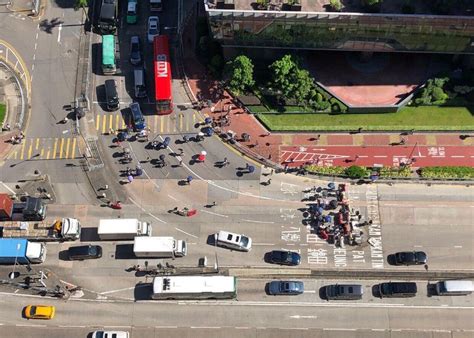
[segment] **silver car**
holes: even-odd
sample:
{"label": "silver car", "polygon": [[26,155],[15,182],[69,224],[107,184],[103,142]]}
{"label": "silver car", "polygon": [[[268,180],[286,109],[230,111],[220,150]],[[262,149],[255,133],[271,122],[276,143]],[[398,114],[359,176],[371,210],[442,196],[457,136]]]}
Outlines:
{"label": "silver car", "polygon": [[148,26],[147,35],[148,41],[149,43],[153,43],[154,37],[159,35],[160,34],[159,23],[159,18],[156,16],[150,16],[148,19]]}

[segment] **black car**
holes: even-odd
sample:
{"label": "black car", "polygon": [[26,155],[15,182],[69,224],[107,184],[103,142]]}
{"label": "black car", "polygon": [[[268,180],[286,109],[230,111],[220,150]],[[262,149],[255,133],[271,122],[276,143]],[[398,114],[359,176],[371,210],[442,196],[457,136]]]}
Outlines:
{"label": "black car", "polygon": [[271,251],[269,256],[269,260],[271,263],[283,265],[294,266],[299,265],[301,261],[301,257],[299,253],[290,251],[278,250],[274,250],[272,251]]}
{"label": "black car", "polygon": [[86,245],[82,246],[70,247],[68,250],[69,260],[73,260],[96,259],[102,257],[102,249],[100,246],[96,245]]}
{"label": "black car", "polygon": [[137,36],[132,36],[130,42],[130,61],[132,65],[139,65],[142,61],[141,53],[140,38]]}
{"label": "black car", "polygon": [[412,282],[388,282],[379,284],[379,290],[381,298],[386,297],[398,297],[402,298],[411,297],[415,297],[417,292],[417,287],[416,283]]}
{"label": "black car", "polygon": [[400,252],[396,253],[393,255],[394,259],[394,264],[397,265],[423,265],[427,263],[427,256],[425,252],[421,251],[415,251],[411,252]]}

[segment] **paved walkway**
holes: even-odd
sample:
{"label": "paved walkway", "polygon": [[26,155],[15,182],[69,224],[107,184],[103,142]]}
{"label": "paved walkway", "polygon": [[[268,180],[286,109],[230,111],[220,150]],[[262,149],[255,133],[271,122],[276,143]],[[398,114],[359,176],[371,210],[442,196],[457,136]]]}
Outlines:
{"label": "paved walkway", "polygon": [[[213,105],[209,108],[202,109],[202,113],[209,115],[216,121],[227,119],[230,125],[223,127],[223,131],[232,131],[236,133],[240,145],[256,157],[264,158],[282,166],[296,167],[306,163],[314,163],[321,166],[347,166],[356,165],[372,166],[376,164],[382,164],[386,166],[397,166],[402,163],[411,163],[414,168],[429,166],[450,165],[474,166],[474,137],[469,137],[462,141],[459,134],[451,133],[441,133],[437,134],[427,133],[408,135],[401,135],[397,133],[300,133],[269,133],[253,115],[248,113],[233,100],[227,92],[219,94],[218,83],[210,78],[203,66],[188,54],[184,61],[189,85],[195,96],[200,100],[206,101],[211,100]],[[247,142],[240,138],[242,133],[246,133],[251,137]],[[184,46],[185,50],[192,50],[192,46]]]}
{"label": "paved walkway", "polygon": [[[189,74],[189,83],[192,90],[197,96],[204,100],[212,100],[214,108],[206,108],[202,111],[217,121],[227,118],[230,124],[223,129],[235,132],[239,139],[242,133],[247,133],[251,138],[247,141],[240,140],[240,144],[257,155],[280,165],[297,166],[307,163],[313,163],[323,166],[349,166],[355,164],[369,166],[376,164],[382,164],[386,166],[397,166],[401,163],[413,163],[414,167],[453,165],[474,166],[474,137],[461,140],[458,134],[418,134],[402,136],[397,133],[320,134],[316,133],[312,134],[270,133],[264,128],[254,116],[245,112],[243,108],[238,107],[227,93],[218,98],[214,94],[217,84],[211,80],[200,80],[198,70],[200,66],[195,62],[187,62],[188,69],[192,68],[193,72]],[[405,143],[401,145],[403,139]]]}

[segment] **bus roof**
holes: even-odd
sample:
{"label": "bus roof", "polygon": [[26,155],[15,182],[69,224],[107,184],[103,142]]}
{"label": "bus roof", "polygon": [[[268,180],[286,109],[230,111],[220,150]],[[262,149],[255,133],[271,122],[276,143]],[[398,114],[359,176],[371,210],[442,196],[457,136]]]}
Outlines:
{"label": "bus roof", "polygon": [[103,35],[102,38],[102,64],[104,65],[108,65],[115,64],[115,40],[114,35]]}
{"label": "bus roof", "polygon": [[[231,292],[236,292],[236,278],[231,276],[169,276],[165,277],[155,277],[153,284],[153,294],[180,293],[184,294],[189,293],[212,292],[214,293]],[[164,287],[166,283],[170,287]]]}
{"label": "bus roof", "polygon": [[171,92],[171,67],[169,51],[169,44],[167,35],[160,35],[154,38],[154,66],[155,88],[155,98],[157,101],[162,100],[171,100],[172,93]]}

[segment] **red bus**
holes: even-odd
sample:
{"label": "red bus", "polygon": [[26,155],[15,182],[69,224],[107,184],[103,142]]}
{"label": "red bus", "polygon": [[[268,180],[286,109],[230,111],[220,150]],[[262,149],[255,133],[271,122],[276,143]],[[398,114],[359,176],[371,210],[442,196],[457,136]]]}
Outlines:
{"label": "red bus", "polygon": [[155,92],[156,108],[158,115],[170,115],[173,109],[171,77],[171,66],[169,50],[169,40],[167,35],[160,35],[154,37],[154,68]]}

